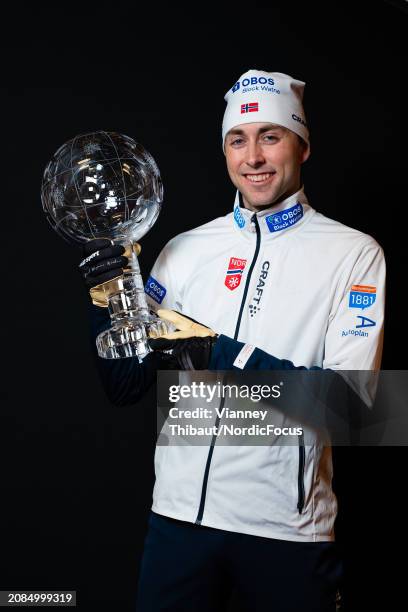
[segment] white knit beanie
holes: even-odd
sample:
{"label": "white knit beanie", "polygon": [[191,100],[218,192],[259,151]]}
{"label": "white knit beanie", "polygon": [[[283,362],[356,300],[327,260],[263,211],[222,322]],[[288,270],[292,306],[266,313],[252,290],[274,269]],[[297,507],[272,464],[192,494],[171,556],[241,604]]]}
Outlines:
{"label": "white knit beanie", "polygon": [[244,73],[224,97],[227,103],[222,124],[222,143],[224,148],[226,134],[231,129],[239,124],[258,122],[270,122],[287,128],[299,135],[302,139],[309,143],[309,133],[302,104],[305,83],[282,73],[274,72],[267,72],[253,69]]}

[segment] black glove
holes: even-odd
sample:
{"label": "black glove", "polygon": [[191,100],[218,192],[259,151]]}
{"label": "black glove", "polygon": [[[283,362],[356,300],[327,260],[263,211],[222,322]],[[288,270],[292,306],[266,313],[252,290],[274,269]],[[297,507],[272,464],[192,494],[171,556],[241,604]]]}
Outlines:
{"label": "black glove", "polygon": [[163,362],[167,369],[186,370],[203,370],[207,369],[210,361],[212,348],[219,336],[211,329],[193,319],[173,310],[163,309],[159,309],[156,314],[162,319],[172,324],[178,331],[171,332],[159,338],[150,338],[148,341],[150,346],[153,350],[164,351],[172,351],[171,354],[163,354]]}
{"label": "black glove", "polygon": [[78,267],[87,288],[90,289],[123,274],[123,268],[128,265],[128,258],[123,255],[125,248],[121,245],[113,245],[109,239],[95,239],[89,241],[82,246],[82,255],[84,258],[80,263]]}
{"label": "black glove", "polygon": [[210,361],[212,349],[219,336],[208,336],[206,337],[194,337],[174,340],[163,338],[149,339],[148,343],[153,350],[164,351],[172,350],[171,354],[163,354],[163,361],[166,368],[176,370],[207,370]]}

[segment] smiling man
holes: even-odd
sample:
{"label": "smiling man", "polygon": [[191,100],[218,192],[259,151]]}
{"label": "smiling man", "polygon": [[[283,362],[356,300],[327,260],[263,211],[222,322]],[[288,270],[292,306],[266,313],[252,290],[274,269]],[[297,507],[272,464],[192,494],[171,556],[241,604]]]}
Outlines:
{"label": "smiling man", "polygon": [[301,185],[301,164],[309,157],[310,147],[301,137],[287,128],[269,123],[257,123],[244,124],[230,130],[225,139],[225,149],[228,172],[233,183],[242,195],[245,208],[251,210],[258,211],[279,203],[300,189]]}
{"label": "smiling man", "polygon": [[[385,280],[385,265],[382,249],[372,237],[327,217],[310,206],[301,182],[301,167],[310,155],[309,135],[302,103],[304,83],[284,74],[249,70],[225,94],[226,106],[222,129],[222,143],[229,175],[237,190],[232,212],[172,238],[159,254],[145,288],[151,308],[177,325],[180,331],[151,343],[155,349],[139,364],[138,359],[104,360],[96,357],[104,387],[111,401],[120,406],[137,403],[147,388],[155,382],[157,368],[165,369],[171,358],[178,369],[236,370],[241,369],[288,370],[294,369],[377,370],[381,365]],[[156,482],[139,582],[138,611],[224,611],[232,587],[238,592],[243,609],[252,612],[336,612],[335,596],[343,573],[335,545],[334,526],[338,503],[332,488],[332,450],[320,443],[306,445],[301,439],[294,445],[218,446],[214,437],[209,447],[181,445],[157,446],[155,458]],[[86,245],[85,257],[99,247],[98,263],[81,266],[88,287],[119,274],[126,261],[121,250],[108,244]],[[93,337],[109,325],[108,310],[92,305]],[[159,351],[173,347],[172,357]]]}

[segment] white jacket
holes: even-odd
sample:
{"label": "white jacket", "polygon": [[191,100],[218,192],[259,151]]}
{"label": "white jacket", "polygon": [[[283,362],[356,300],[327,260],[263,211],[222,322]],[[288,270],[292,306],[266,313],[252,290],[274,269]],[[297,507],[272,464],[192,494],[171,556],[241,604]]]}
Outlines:
{"label": "white jacket", "polygon": [[[150,306],[175,309],[225,335],[255,346],[278,358],[290,360],[297,366],[329,368],[335,370],[371,370],[380,368],[382,347],[385,285],[385,264],[382,249],[372,237],[326,217],[313,210],[302,189],[277,206],[257,213],[243,208],[239,192],[235,197],[234,211],[170,240],[158,257],[145,288]],[[230,531],[286,540],[305,541],[334,541],[334,523],[337,513],[337,500],[332,488],[332,448],[317,444],[302,447],[302,454],[296,446],[215,446],[210,450],[204,446],[157,446],[155,457],[156,479],[153,496],[153,511],[181,520]]]}

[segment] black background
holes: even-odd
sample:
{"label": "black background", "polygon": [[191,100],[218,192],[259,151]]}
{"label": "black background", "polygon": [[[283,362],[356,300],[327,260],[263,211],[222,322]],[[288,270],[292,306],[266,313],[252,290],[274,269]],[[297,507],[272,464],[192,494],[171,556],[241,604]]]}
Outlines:
{"label": "black background", "polygon": [[[228,177],[221,145],[221,124],[224,108],[223,96],[243,72],[251,68],[285,72],[306,82],[305,108],[311,132],[312,154],[304,169],[304,185],[311,204],[320,212],[374,236],[385,250],[388,270],[387,305],[383,368],[406,369],[404,343],[405,204],[407,124],[406,56],[407,14],[404,2],[296,4],[251,2],[249,6],[215,3],[162,6],[155,4],[98,3],[85,9],[78,4],[46,7],[18,5],[12,15],[3,15],[1,43],[2,65],[1,114],[3,279],[2,360],[0,589],[76,589],[81,610],[133,610],[139,565],[151,499],[155,434],[155,404],[152,392],[137,406],[116,409],[105,399],[93,364],[88,340],[87,297],[77,270],[79,252],[62,241],[49,227],[41,210],[40,189],[43,170],[53,152],[73,135],[99,129],[119,131],[139,140],[155,157],[163,177],[166,199],[158,222],[142,243],[141,265],[145,278],[161,248],[173,235],[231,211],[235,190]],[[347,610],[366,610],[382,601],[392,610],[400,609],[404,579],[398,556],[406,550],[405,448],[336,448],[335,453],[335,486],[340,505],[336,534],[345,557]]]}

